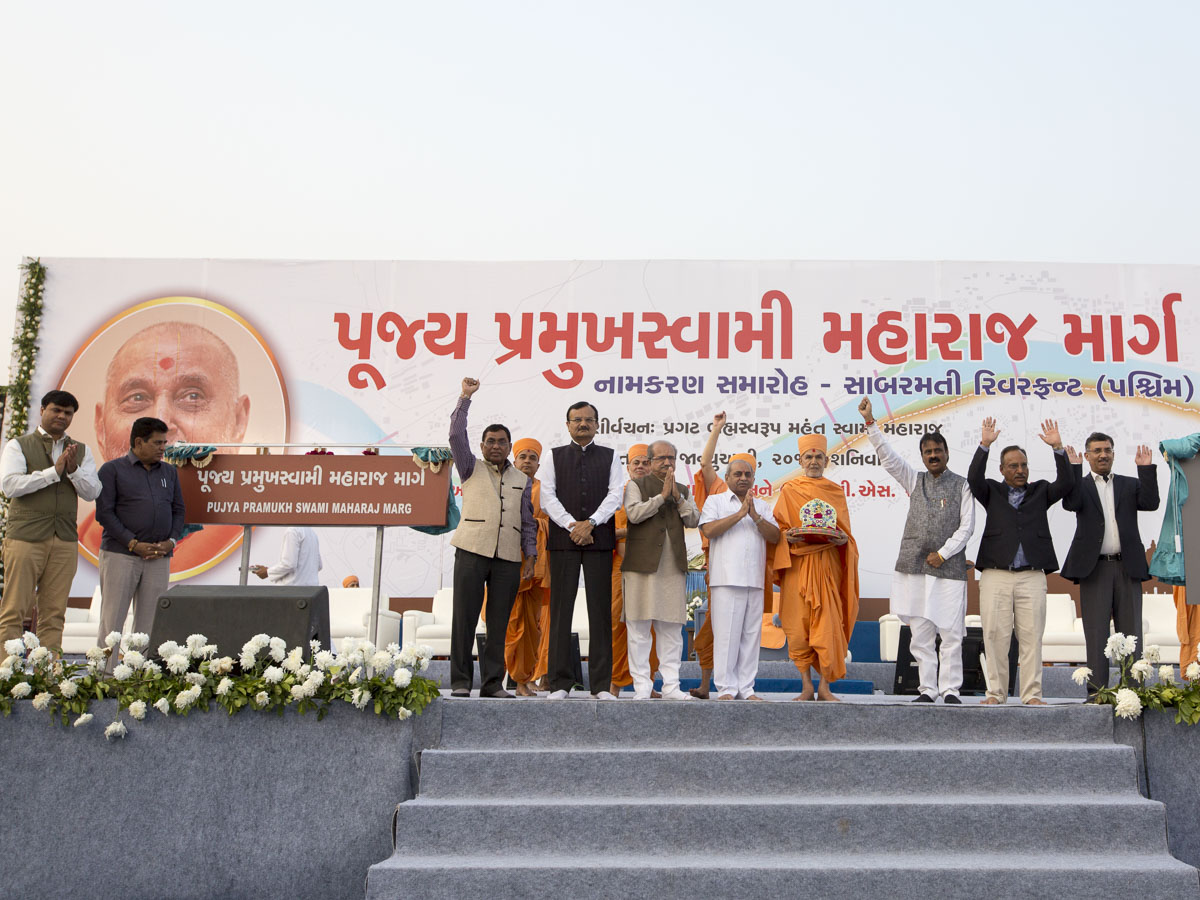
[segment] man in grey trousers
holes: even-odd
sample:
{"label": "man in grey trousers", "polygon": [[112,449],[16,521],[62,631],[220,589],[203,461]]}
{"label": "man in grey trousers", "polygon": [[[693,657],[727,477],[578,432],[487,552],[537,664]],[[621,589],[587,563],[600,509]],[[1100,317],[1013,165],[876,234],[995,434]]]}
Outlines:
{"label": "man in grey trousers", "polygon": [[[102,490],[96,504],[96,519],[104,529],[98,561],[102,601],[99,643],[112,631],[121,631],[132,601],[134,612],[133,631],[149,633],[157,601],[169,586],[171,553],[183,533],[185,510],[176,467],[163,461],[168,429],[165,421],[145,416],[132,422],[129,454],[103,464],[98,472]],[[108,660],[109,670],[117,664],[115,652]]]}

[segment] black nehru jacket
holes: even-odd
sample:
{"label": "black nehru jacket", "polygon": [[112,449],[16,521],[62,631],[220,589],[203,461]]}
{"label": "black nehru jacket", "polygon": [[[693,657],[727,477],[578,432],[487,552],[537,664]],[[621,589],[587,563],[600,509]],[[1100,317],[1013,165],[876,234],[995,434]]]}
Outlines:
{"label": "black nehru jacket", "polygon": [[1047,509],[1068,494],[1074,484],[1073,470],[1064,452],[1054,452],[1057,475],[1055,482],[1040,480],[1027,482],[1022,502],[1015,508],[1009,501],[1009,487],[1005,482],[986,478],[984,474],[989,456],[989,451],[980,447],[976,451],[968,472],[968,482],[973,495],[986,509],[986,521],[976,560],[976,569],[1007,569],[1012,566],[1019,545],[1023,548],[1027,565],[1051,573],[1059,568],[1048,523]]}
{"label": "black nehru jacket", "polygon": [[[591,444],[585,452],[578,444],[573,443],[552,449],[557,498],[575,521],[584,521],[593,516],[608,494],[609,480],[614,452],[612,448]],[[569,531],[550,520],[547,548],[551,550],[595,550],[614,551],[616,544],[614,520],[611,516],[607,521],[598,525],[592,532],[593,543],[581,547],[573,542]]]}

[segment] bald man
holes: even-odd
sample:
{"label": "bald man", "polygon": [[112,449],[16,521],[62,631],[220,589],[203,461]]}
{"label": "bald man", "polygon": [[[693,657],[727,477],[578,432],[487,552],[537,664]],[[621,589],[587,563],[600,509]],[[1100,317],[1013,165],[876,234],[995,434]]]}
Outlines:
{"label": "bald man", "polygon": [[[611,693],[618,697],[622,688],[634,684],[629,666],[627,629],[623,618],[624,610],[624,597],[622,581],[622,567],[625,551],[628,522],[624,506],[614,514],[617,542],[614,557],[612,580],[612,682]],[[629,446],[626,456],[627,462],[626,468],[630,481],[650,474],[650,461],[648,445],[640,443]],[[650,666],[652,673],[658,669],[658,660],[653,635],[651,639]],[[652,697],[660,696],[657,691],[652,691]]]}
{"label": "bald man", "polygon": [[[858,549],[851,530],[844,490],[823,475],[828,462],[826,437],[821,433],[799,437],[800,473],[783,485],[773,512],[783,538],[777,544],[771,561],[780,585],[779,625],[787,635],[789,655],[800,672],[803,688],[796,700],[837,700],[829,685],[846,674],[845,658],[858,609]],[[819,689],[815,690],[810,670],[816,669],[821,677]],[[835,524],[828,525],[829,511],[834,512]]]}
{"label": "bald man", "polygon": [[[128,453],[128,439],[133,421],[141,417],[155,417],[168,424],[168,444],[178,441],[219,444],[243,441],[250,416],[250,398],[240,390],[238,361],[226,343],[212,331],[196,324],[174,321],[151,325],[132,335],[118,350],[107,368],[103,401],[95,404],[94,427],[102,461],[118,459]],[[241,537],[241,527],[210,525],[180,541],[170,563],[174,574],[202,566],[230,547]],[[98,555],[102,532],[91,513],[81,525],[79,542],[94,555]]]}

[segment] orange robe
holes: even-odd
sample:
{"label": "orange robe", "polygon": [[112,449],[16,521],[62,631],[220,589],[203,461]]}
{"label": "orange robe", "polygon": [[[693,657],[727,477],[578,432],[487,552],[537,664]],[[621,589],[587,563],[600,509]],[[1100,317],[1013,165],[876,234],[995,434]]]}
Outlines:
{"label": "orange robe", "polygon": [[[768,548],[766,571],[764,575],[764,610],[771,609],[771,613],[764,613],[762,646],[782,647],[782,640],[774,640],[776,632],[782,638],[782,630],[772,624],[772,609],[773,577],[771,552]],[[701,669],[713,670],[713,651],[714,641],[710,615],[706,615],[700,631],[694,638],[693,645]],[[702,509],[708,496],[728,491],[727,483],[718,476],[714,482],[711,491],[705,489],[702,470],[694,475],[694,494],[697,505]],[[706,587],[708,580],[707,556],[709,545],[708,539],[701,533],[702,548],[706,556]]]}
{"label": "orange robe", "polygon": [[1180,665],[1181,673],[1192,662],[1196,662],[1198,657],[1197,650],[1197,645],[1200,641],[1200,606],[1186,604],[1186,586],[1177,586],[1172,590],[1177,610],[1177,633],[1181,644],[1180,659]]}
{"label": "orange robe", "polygon": [[858,549],[852,533],[843,488],[827,478],[811,479],[800,475],[785,484],[776,502],[774,516],[782,532],[800,525],[800,509],[811,499],[823,499],[836,509],[836,525],[849,536],[846,544],[839,546],[827,543],[791,544],[783,536],[776,546],[771,562],[780,584],[780,614],[792,661],[804,673],[815,665],[826,683],[845,677],[845,658],[858,610]]}
{"label": "orange robe", "polygon": [[[528,683],[536,680],[546,673],[548,652],[548,628],[543,627],[543,609],[548,616],[549,602],[549,582],[548,555],[546,551],[548,531],[548,516],[540,506],[540,481],[535,478],[531,489],[533,510],[537,521],[537,555],[533,577],[522,580],[514,602],[506,634],[505,663],[511,678],[518,683]],[[540,652],[543,642],[546,653]]]}
{"label": "orange robe", "polygon": [[[625,541],[621,538],[614,553],[611,588],[612,598],[612,684],[621,687],[632,685],[633,681],[628,664],[627,629],[623,617],[623,596],[622,567]],[[624,529],[628,527],[627,516],[623,507],[614,514],[614,524],[617,529]],[[659,666],[653,632],[650,656],[650,669],[652,674],[657,672]]]}

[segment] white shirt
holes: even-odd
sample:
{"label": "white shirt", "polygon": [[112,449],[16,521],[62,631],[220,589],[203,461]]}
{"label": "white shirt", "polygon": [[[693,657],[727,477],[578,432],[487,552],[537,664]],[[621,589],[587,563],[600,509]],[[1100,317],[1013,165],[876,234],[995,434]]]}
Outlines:
{"label": "white shirt", "polygon": [[[27,463],[23,452],[15,438],[6,444],[0,458],[0,491],[10,499],[31,494],[60,482],[61,479],[53,465],[45,469],[27,473]],[[99,496],[101,488],[96,465],[89,448],[85,446],[83,456],[74,472],[67,474],[79,498],[86,501],[94,500]],[[52,460],[57,460],[63,451],[65,444],[65,437],[54,442],[50,455]],[[36,429],[39,435],[49,436],[40,426]]]}
{"label": "white shirt", "polygon": [[[920,474],[892,449],[877,426],[873,424],[866,427],[868,437],[886,471],[897,481],[910,496],[916,487]],[[960,503],[960,523],[958,528],[938,551],[944,561],[964,549],[974,529],[974,502],[969,485],[964,481]]]}
{"label": "white shirt", "polygon": [[315,530],[310,527],[288,527],[284,533],[281,557],[278,563],[267,570],[268,579],[271,583],[281,585],[309,585],[316,586],[320,584],[318,573],[322,568],[318,539]]}
{"label": "white shirt", "polygon": [[[556,494],[556,478],[553,451],[544,457],[538,472],[538,476],[541,483],[540,498],[541,506],[551,520],[564,529],[570,530],[575,519],[568,513]],[[610,469],[607,494],[595,511],[583,517],[594,519],[597,525],[607,522],[622,505],[625,477],[618,453],[614,450]],[[591,451],[596,445],[593,441],[583,448],[585,454]]]}
{"label": "white shirt", "polygon": [[[762,587],[764,583],[766,555],[766,541],[748,514],[726,531],[709,541],[708,568],[709,587]],[[699,521],[700,526],[733,515],[741,508],[742,501],[730,490],[709,495],[706,500]],[[769,521],[773,521],[770,507],[762,500],[756,497],[752,501],[756,513]]]}
{"label": "white shirt", "polygon": [[1105,517],[1105,526],[1104,535],[1099,552],[1102,556],[1121,553],[1121,549],[1118,526],[1115,516],[1114,475],[1110,473],[1108,481],[1105,481],[1103,476],[1091,472]]}

